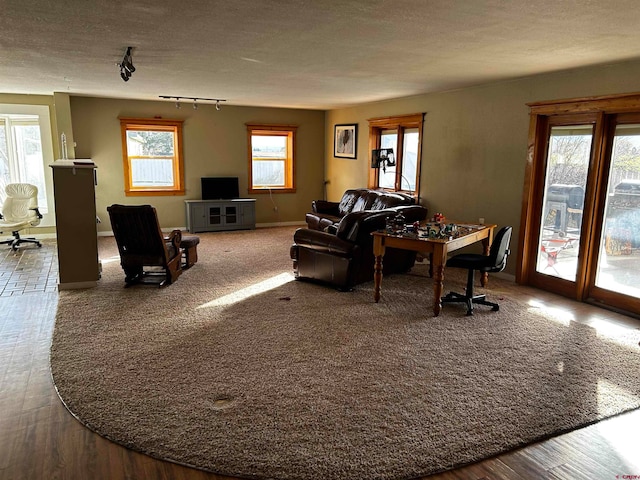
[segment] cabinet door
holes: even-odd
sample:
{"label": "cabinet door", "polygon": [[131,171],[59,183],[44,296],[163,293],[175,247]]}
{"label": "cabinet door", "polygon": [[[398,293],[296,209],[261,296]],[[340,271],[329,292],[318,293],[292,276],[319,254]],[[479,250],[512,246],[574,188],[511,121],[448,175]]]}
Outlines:
{"label": "cabinet door", "polygon": [[205,210],[205,206],[197,204],[193,204],[189,206],[190,210],[190,217],[191,223],[190,227],[192,232],[202,231],[206,230],[207,224]]}
{"label": "cabinet door", "polygon": [[207,209],[208,213],[207,220],[208,225],[213,226],[221,226],[224,222],[222,206],[208,206]]}
{"label": "cabinet door", "polygon": [[235,225],[240,223],[240,217],[238,213],[238,207],[234,205],[224,205],[225,218],[224,219],[225,225]]}
{"label": "cabinet door", "polygon": [[242,225],[249,227],[254,228],[255,224],[255,205],[252,203],[247,203],[242,206]]}

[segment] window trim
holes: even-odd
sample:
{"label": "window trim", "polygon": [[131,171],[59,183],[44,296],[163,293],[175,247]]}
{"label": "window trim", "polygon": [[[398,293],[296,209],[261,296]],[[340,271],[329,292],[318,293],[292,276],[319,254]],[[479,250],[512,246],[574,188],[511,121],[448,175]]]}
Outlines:
{"label": "window trim", "polygon": [[[33,183],[38,189],[38,207],[41,213],[46,214],[52,210],[49,208],[50,198],[45,165],[53,161],[53,157],[47,154],[47,131],[44,127],[49,123],[43,121],[44,112],[38,111],[17,112],[11,111],[0,111],[0,129],[4,130],[7,150],[7,164],[9,179],[9,183]],[[40,151],[42,156],[41,173],[41,183],[32,181],[27,170],[27,165],[22,157],[16,140],[14,127],[18,126],[37,127],[40,135]],[[0,198],[4,199],[4,182],[0,182],[1,189]]]}
{"label": "window trim", "polygon": [[[412,195],[416,198],[416,202],[419,202],[420,196],[420,181],[421,173],[423,126],[425,113],[410,114],[385,117],[380,117],[368,119],[369,125],[369,160],[368,165],[371,165],[371,151],[380,148],[381,137],[382,131],[395,130],[398,136],[397,144],[394,150],[396,163],[396,176],[395,185],[394,189],[386,188],[379,187],[379,169],[375,168],[369,168],[368,187],[387,191],[407,193]],[[413,129],[418,128],[418,145],[416,171],[415,186],[415,191],[402,190],[403,159],[404,131],[407,129]]]}
{"label": "window trim", "polygon": [[[162,196],[185,195],[184,174],[184,162],[182,150],[183,137],[183,120],[152,118],[133,118],[119,117],[121,128],[121,135],[123,158],[123,164],[125,196]],[[132,183],[131,172],[131,159],[128,154],[127,139],[127,130],[168,131],[173,132],[174,136],[174,156],[172,160],[174,179],[174,185],[170,187],[134,187]]]}
{"label": "window trim", "polygon": [[[259,124],[247,123],[248,175],[248,191],[250,194],[273,193],[296,193],[296,188],[295,180],[296,176],[296,141],[297,125],[279,124]],[[285,160],[285,187],[276,186],[268,187],[254,187],[253,182],[253,165],[252,142],[252,136],[257,134],[267,136],[271,135],[276,136],[287,136],[287,157]]]}

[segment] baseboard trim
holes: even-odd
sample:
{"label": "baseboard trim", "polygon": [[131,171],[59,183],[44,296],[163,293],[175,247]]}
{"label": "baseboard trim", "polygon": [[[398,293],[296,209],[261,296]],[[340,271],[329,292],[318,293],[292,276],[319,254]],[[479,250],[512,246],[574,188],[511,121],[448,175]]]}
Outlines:
{"label": "baseboard trim", "polygon": [[58,291],[67,290],[82,289],[93,288],[97,286],[97,281],[88,281],[86,282],[74,282],[58,283]]}
{"label": "baseboard trim", "polygon": [[[30,232],[24,233],[23,231],[19,231],[21,232],[21,237],[26,238],[35,238],[39,240],[48,239],[56,239],[58,234],[54,233],[40,233]],[[10,236],[9,234],[5,234],[6,236]]]}
{"label": "baseboard trim", "polygon": [[301,221],[290,221],[288,222],[284,222],[264,223],[256,224],[256,228],[266,228],[270,227],[289,226],[305,226],[307,222]]}
{"label": "baseboard trim", "polygon": [[491,273],[490,276],[494,276],[501,279],[515,283],[515,275],[503,272],[500,272],[496,273]]}
{"label": "baseboard trim", "polygon": [[[287,221],[289,222],[284,222],[262,223],[256,224],[256,229],[261,228],[277,227],[286,226],[306,226],[306,222],[302,221]],[[169,233],[174,230],[181,230],[184,234],[188,234],[186,227],[172,227],[168,228],[162,228],[161,230],[165,233]],[[108,237],[113,236],[113,231],[100,231],[96,234],[100,237]],[[236,230],[230,229],[228,230],[220,230],[220,232],[243,231],[249,230],[250,229]],[[215,232],[197,232],[200,233],[217,233]],[[54,236],[51,238],[55,238],[55,234]]]}

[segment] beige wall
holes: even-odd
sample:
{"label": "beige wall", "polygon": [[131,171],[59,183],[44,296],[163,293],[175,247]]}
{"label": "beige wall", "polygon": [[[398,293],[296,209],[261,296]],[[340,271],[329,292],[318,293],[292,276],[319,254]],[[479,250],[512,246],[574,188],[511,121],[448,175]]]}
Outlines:
{"label": "beige wall", "polygon": [[[101,219],[100,231],[111,231],[106,206],[116,203],[133,204],[149,203],[156,206],[162,228],[182,227],[186,225],[184,199],[200,199],[200,178],[204,176],[239,176],[241,197],[256,198],[256,220],[258,224],[289,222],[303,222],[312,200],[323,197],[323,187],[325,111],[225,106],[218,112],[214,106],[202,104],[195,110],[187,103],[177,110],[173,102],[124,100],[82,97],[70,97],[76,158],[91,158],[97,165],[98,185],[96,189],[97,214]],[[184,151],[186,196],[126,197],[124,193],[123,165],[119,116],[149,118],[156,117],[184,119]],[[247,195],[248,171],[247,131],[245,126],[247,122],[298,125],[297,137],[296,186],[296,194],[275,194]],[[274,212],[274,204],[279,208]]]}
{"label": "beige wall", "polygon": [[[516,233],[512,246],[516,257],[529,118],[526,103],[535,101],[640,91],[640,61],[581,69],[435,94],[427,94],[325,112],[300,110],[224,106],[220,112],[210,105],[201,105],[197,112],[185,104],[180,111],[170,102],[151,102],[79,97],[0,94],[0,103],[48,105],[51,110],[53,152],[59,152],[59,130],[69,125],[69,109],[73,132],[67,133],[77,144],[75,157],[92,158],[98,166],[97,208],[103,222],[99,230],[110,231],[105,207],[113,203],[151,203],[157,206],[163,228],[185,226],[183,199],[199,198],[199,177],[209,175],[236,175],[240,177],[241,194],[247,191],[247,167],[246,122],[285,123],[298,124],[297,193],[272,196],[279,212],[275,212],[269,195],[257,195],[257,223],[301,222],[313,199],[323,198],[323,181],[328,180],[327,191],[329,200],[337,200],[346,188],[367,186],[369,163],[367,118],[425,112],[421,190],[421,201],[431,212],[442,211],[448,218],[471,221],[481,217],[492,223],[513,225]],[[183,197],[125,197],[118,116],[150,117],[185,118],[184,147],[187,194]],[[359,126],[357,160],[333,158],[333,125],[356,122]],[[511,262],[507,270],[513,274],[516,266]]]}
{"label": "beige wall", "polygon": [[[367,186],[369,164],[367,118],[425,112],[420,202],[429,208],[430,213],[443,212],[447,218],[473,222],[484,216],[486,222],[513,226],[515,236],[512,242],[512,259],[506,271],[510,273],[515,272],[515,259],[519,243],[518,234],[526,155],[529,120],[527,103],[544,100],[634,92],[640,91],[640,61],[588,68],[436,94],[428,94],[327,112],[326,144],[326,166],[325,177],[329,182],[327,191],[329,200],[337,200],[346,188]],[[333,157],[333,125],[343,123],[357,123],[359,127],[357,160],[349,160]]]}

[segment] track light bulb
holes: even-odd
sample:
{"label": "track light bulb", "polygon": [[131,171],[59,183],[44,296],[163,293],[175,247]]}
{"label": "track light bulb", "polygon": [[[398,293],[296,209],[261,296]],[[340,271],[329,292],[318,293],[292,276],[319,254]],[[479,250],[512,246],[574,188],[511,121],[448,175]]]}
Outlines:
{"label": "track light bulb", "polygon": [[135,71],[135,67],[133,66],[133,62],[131,54],[133,47],[128,47],[124,56],[121,62],[117,64],[120,68],[120,75],[123,81],[127,82]]}
{"label": "track light bulb", "polygon": [[[159,97],[163,99],[170,100],[175,99],[175,107],[180,110],[181,106],[180,101],[184,99],[186,101],[192,100],[193,102],[192,106],[194,110],[198,110],[200,105],[197,101],[215,102],[215,107],[217,111],[221,111],[221,102],[225,102],[227,100],[221,99],[208,98],[194,97],[184,97],[174,96],[160,95]],[[121,63],[121,73],[123,77],[123,80],[127,81],[132,74]]]}

